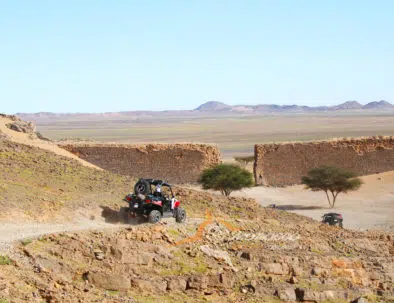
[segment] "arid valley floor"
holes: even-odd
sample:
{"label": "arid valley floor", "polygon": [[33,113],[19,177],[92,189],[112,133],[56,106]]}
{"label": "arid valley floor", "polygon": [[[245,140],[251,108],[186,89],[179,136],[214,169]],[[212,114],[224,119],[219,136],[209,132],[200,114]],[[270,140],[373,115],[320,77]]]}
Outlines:
{"label": "arid valley floor", "polygon": [[[394,251],[393,218],[394,185],[393,172],[381,173],[362,177],[365,183],[359,191],[339,196],[335,211],[345,214],[344,229],[323,225],[317,220],[329,210],[323,193],[307,191],[298,185],[281,188],[255,187],[239,192],[228,198],[192,185],[175,185],[175,194],[182,202],[189,216],[185,224],[179,224],[168,218],[153,226],[133,219],[125,223],[121,212],[124,194],[130,192],[135,179],[98,169],[60,148],[54,142],[42,140],[33,132],[21,133],[5,127],[11,118],[2,116],[0,120],[0,205],[2,209],[0,232],[0,302],[107,302],[316,302],[333,303],[356,302],[394,302]],[[394,116],[383,113],[372,115],[336,117],[332,115],[317,117],[315,122],[305,125],[312,117],[300,116],[282,117],[280,123],[272,117],[237,118],[233,124],[226,118],[217,120],[210,118],[203,123],[187,121],[184,131],[177,120],[172,129],[169,123],[140,122],[145,130],[150,127],[155,141],[207,141],[222,137],[221,145],[228,162],[236,154],[250,154],[253,144],[268,141],[291,140],[366,135],[390,135],[394,125]],[[105,133],[106,141],[146,141],[149,132],[127,124],[104,122],[98,119],[94,122],[38,122],[38,131],[49,138],[79,137],[96,140]],[[275,209],[267,208],[268,204],[277,204]],[[276,134],[275,140],[269,139],[272,132]],[[244,131],[250,128],[251,137]]]}

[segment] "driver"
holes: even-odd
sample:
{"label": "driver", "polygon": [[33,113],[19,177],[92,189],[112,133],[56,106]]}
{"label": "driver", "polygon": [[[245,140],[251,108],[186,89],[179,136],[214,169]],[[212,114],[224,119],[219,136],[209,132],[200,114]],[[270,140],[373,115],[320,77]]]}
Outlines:
{"label": "driver", "polygon": [[161,185],[159,184],[157,184],[155,190],[155,194],[156,196],[160,196],[161,194]]}

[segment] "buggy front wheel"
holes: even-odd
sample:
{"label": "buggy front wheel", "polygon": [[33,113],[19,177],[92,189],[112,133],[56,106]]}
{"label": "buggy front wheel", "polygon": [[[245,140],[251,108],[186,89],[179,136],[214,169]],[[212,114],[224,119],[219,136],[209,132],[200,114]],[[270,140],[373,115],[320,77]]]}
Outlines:
{"label": "buggy front wheel", "polygon": [[186,212],[183,208],[179,207],[175,209],[177,210],[176,211],[175,218],[177,223],[181,223],[185,222],[186,218]]}

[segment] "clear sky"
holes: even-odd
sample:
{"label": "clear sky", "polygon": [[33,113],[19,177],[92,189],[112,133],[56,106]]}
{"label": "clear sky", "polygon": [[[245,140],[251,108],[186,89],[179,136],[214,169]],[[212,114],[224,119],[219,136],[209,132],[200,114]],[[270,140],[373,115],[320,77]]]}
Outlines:
{"label": "clear sky", "polygon": [[0,7],[0,112],[93,112],[131,110],[191,109],[206,101],[214,100],[232,104],[255,104],[262,103],[324,105],[336,104],[348,100],[357,100],[362,103],[384,99],[394,104],[394,0],[370,0],[287,0],[270,1],[260,0],[142,0],[138,1],[62,0],[1,0]]}

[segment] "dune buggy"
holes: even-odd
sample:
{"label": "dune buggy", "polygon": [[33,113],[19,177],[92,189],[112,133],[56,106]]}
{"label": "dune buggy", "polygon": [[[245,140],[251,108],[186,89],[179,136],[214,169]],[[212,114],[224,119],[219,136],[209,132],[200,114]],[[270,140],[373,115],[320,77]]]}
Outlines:
{"label": "dune buggy", "polygon": [[343,218],[341,214],[335,213],[327,213],[322,216],[322,223],[330,225],[339,225],[339,227],[343,227]]}
{"label": "dune buggy", "polygon": [[[151,179],[139,179],[134,188],[134,193],[127,194],[124,200],[129,203],[129,206],[125,213],[132,216],[145,217],[147,217],[150,223],[158,223],[162,217],[174,217],[177,223],[183,223],[186,219],[186,213],[184,209],[180,207],[180,201],[175,198],[170,184],[161,180]],[[153,190],[152,186],[155,186],[155,190]]]}

